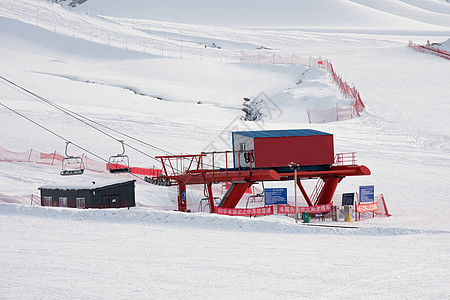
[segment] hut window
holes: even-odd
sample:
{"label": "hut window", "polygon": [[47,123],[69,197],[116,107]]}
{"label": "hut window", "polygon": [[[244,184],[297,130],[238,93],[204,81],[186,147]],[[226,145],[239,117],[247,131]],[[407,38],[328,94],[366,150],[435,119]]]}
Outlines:
{"label": "hut window", "polygon": [[76,198],[76,207],[79,208],[85,208],[85,198]]}
{"label": "hut window", "polygon": [[47,206],[52,206],[52,197],[46,196],[44,198],[44,204],[42,205]]}
{"label": "hut window", "polygon": [[245,143],[240,143],[239,146],[239,150],[242,151],[246,151],[247,149],[247,148]]}
{"label": "hut window", "polygon": [[59,207],[68,207],[68,198],[66,197],[59,197]]}

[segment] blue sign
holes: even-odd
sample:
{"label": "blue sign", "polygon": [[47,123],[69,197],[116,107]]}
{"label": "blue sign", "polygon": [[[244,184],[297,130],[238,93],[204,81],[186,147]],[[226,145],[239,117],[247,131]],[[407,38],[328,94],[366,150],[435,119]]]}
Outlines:
{"label": "blue sign", "polygon": [[342,206],[350,205],[354,205],[354,193],[346,193],[342,194]]}
{"label": "blue sign", "polygon": [[264,192],[265,205],[287,204],[287,188],[266,188],[265,187]]}
{"label": "blue sign", "polygon": [[360,202],[374,202],[374,185],[370,185],[372,186],[360,186],[359,191],[360,197]]}

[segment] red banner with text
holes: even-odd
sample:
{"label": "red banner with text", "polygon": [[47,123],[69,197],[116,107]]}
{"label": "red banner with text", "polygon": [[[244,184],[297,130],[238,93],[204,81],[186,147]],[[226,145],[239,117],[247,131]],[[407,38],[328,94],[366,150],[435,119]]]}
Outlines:
{"label": "red banner with text", "polygon": [[[297,207],[297,212],[300,213],[304,212],[317,213],[323,213],[328,212],[332,210],[332,203],[327,204],[315,206],[305,207]],[[295,214],[295,206],[283,205],[277,205],[277,212],[280,214]]]}
{"label": "red banner with text", "polygon": [[234,216],[256,216],[269,215],[273,214],[273,206],[268,206],[266,207],[262,207],[249,209],[229,208],[216,207],[214,211],[218,214]]}
{"label": "red banner with text", "polygon": [[356,205],[356,212],[362,213],[366,212],[370,212],[377,211],[378,209],[378,203],[376,202],[374,203],[368,203]]}

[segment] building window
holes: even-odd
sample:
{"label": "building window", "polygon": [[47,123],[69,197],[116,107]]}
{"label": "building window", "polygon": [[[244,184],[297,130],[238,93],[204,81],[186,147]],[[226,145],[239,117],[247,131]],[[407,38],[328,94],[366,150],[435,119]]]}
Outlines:
{"label": "building window", "polygon": [[76,198],[76,207],[80,209],[84,209],[85,207],[85,198]]}
{"label": "building window", "polygon": [[239,146],[239,150],[242,151],[246,151],[247,149],[247,148],[245,143],[240,143]]}
{"label": "building window", "polygon": [[52,197],[46,196],[44,198],[43,206],[52,206]]}
{"label": "building window", "polygon": [[68,207],[68,198],[66,197],[59,197],[59,207]]}

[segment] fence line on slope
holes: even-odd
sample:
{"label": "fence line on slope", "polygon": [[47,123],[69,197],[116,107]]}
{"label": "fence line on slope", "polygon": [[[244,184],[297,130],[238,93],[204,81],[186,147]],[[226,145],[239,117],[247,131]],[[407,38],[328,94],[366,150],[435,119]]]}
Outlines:
{"label": "fence line on slope", "polygon": [[360,117],[360,113],[364,110],[365,106],[358,91],[355,86],[350,86],[334,69],[333,65],[328,59],[324,59],[320,57],[316,58],[313,57],[305,58],[300,57],[293,54],[290,56],[281,56],[276,54],[270,55],[264,55],[259,53],[254,55],[241,51],[241,62],[254,63],[277,64],[289,64],[321,68],[327,71],[334,82],[340,90],[342,94],[354,100],[354,103],[350,106],[344,106],[337,105],[329,109],[323,110],[312,110],[308,108],[308,117],[309,123],[323,123],[346,120],[352,119],[356,117]]}
{"label": "fence line on slope", "polygon": [[[49,165],[62,166],[62,162],[65,156],[56,152],[51,153],[45,153],[41,152],[31,149],[27,151],[23,152],[16,152],[10,151],[0,146],[0,162],[24,162]],[[105,173],[109,172],[106,163],[100,162],[90,158],[83,154],[78,157],[82,157],[85,169],[91,171],[101,173]],[[159,174],[161,170],[154,168],[149,168],[131,167],[131,173],[137,175],[155,176]]]}
{"label": "fence line on slope", "polygon": [[429,46],[419,45],[416,44],[411,41],[409,41],[408,47],[416,51],[424,53],[436,55],[443,58],[450,60],[450,54],[449,52],[440,50],[440,49]]}

